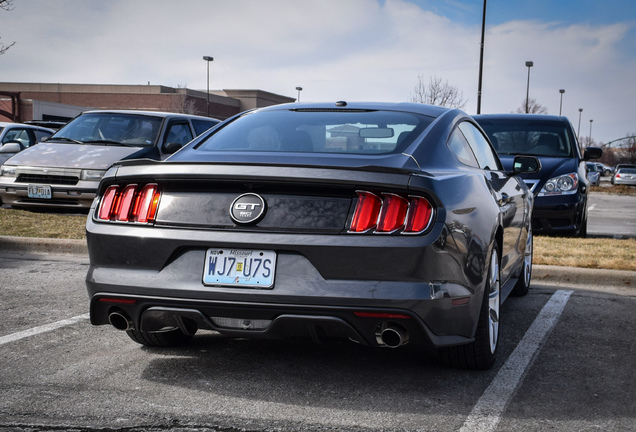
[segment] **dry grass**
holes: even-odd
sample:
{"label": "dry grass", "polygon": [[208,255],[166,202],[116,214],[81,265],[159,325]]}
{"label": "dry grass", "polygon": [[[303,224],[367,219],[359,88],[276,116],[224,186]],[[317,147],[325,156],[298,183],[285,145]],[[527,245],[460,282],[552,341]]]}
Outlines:
{"label": "dry grass", "polygon": [[85,239],[85,231],[86,215],[68,214],[58,214],[52,213],[21,210],[10,208],[0,208],[0,235],[23,237],[74,239]]}
{"label": "dry grass", "polygon": [[636,239],[581,238],[569,238],[534,236],[534,252],[533,265],[551,265],[602,269],[625,270],[636,271]]}
{"label": "dry grass", "polygon": [[591,186],[591,192],[596,192],[613,194],[620,195],[636,195],[636,187],[627,185],[609,185],[607,186]]}
{"label": "dry grass", "polygon": [[[624,270],[636,271],[636,239],[628,239],[624,240],[597,238],[566,238],[535,236],[534,249],[534,264]],[[10,208],[0,208],[0,235],[25,237],[73,239],[85,239],[85,215],[48,213],[27,211]]]}

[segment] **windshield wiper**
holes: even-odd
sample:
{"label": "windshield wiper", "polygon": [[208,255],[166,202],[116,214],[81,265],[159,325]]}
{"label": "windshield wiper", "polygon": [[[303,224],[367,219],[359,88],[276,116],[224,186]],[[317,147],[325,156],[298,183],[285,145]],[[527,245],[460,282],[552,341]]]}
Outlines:
{"label": "windshield wiper", "polygon": [[66,137],[52,137],[47,140],[48,141],[58,140],[61,141],[72,142],[78,144],[84,144],[82,141]]}
{"label": "windshield wiper", "polygon": [[96,140],[86,141],[83,143],[88,144],[104,144],[108,145],[127,146],[131,146],[128,144],[117,141],[102,139],[104,140]]}

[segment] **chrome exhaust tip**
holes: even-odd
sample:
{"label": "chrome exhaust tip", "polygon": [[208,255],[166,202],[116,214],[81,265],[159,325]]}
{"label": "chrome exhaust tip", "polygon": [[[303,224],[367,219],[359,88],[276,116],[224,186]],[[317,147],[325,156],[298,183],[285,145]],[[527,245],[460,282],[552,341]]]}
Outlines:
{"label": "chrome exhaust tip", "polygon": [[384,322],[377,327],[375,332],[376,342],[381,346],[392,348],[396,348],[409,342],[409,336],[407,330],[403,327],[397,324]]}
{"label": "chrome exhaust tip", "polygon": [[110,324],[115,328],[119,330],[124,331],[130,330],[134,328],[132,320],[128,316],[122,312],[111,312],[108,317]]}

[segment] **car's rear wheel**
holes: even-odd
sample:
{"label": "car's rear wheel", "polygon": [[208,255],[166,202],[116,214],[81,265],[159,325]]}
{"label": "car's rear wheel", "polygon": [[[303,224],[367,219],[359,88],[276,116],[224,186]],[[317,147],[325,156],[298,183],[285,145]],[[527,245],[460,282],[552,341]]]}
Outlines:
{"label": "car's rear wheel", "polygon": [[528,293],[531,279],[533,254],[533,239],[532,228],[529,226],[527,239],[524,253],[523,268],[518,280],[511,292],[511,295],[516,296],[524,296]]}
{"label": "car's rear wheel", "polygon": [[186,334],[179,329],[173,329],[167,331],[150,333],[137,330],[127,330],[126,332],[131,339],[136,342],[145,346],[166,347],[179,346],[188,343],[194,334]]}
{"label": "car's rear wheel", "polygon": [[488,272],[488,277],[483,298],[474,341],[469,344],[443,348],[440,352],[442,361],[453,367],[477,370],[487,370],[494,364],[499,340],[500,312],[501,299],[500,284],[500,272],[498,247],[495,245],[492,252]]}

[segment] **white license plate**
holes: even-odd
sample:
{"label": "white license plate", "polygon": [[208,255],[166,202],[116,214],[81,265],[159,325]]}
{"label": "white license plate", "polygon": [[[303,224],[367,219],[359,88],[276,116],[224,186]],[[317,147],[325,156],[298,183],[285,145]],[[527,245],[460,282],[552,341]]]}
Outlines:
{"label": "white license plate", "polygon": [[208,249],[206,253],[203,277],[203,284],[209,285],[270,288],[273,286],[276,262],[276,255],[275,251],[259,250],[231,249]]}
{"label": "white license plate", "polygon": [[47,185],[28,185],[28,198],[32,198],[51,199],[52,197],[51,186]]}

